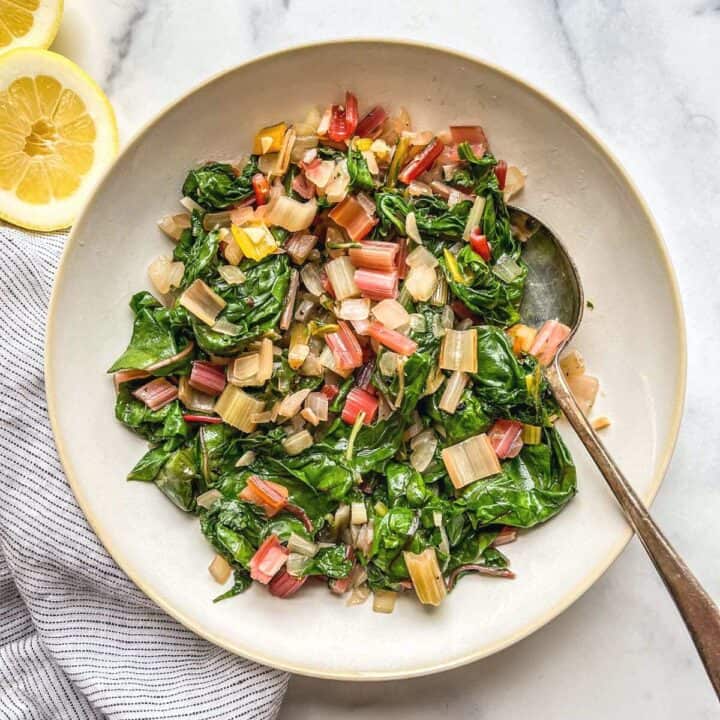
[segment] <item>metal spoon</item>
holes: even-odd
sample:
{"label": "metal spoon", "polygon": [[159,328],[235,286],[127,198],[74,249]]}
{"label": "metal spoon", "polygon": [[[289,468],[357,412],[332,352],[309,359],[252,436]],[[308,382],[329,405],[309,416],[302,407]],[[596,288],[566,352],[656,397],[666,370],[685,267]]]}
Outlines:
{"label": "metal spoon", "polygon": [[584,296],[577,268],[566,250],[552,230],[526,211],[509,207],[511,223],[516,233],[525,239],[522,256],[528,267],[526,289],[520,312],[524,324],[536,326],[549,319],[557,319],[571,328],[570,336],[558,349],[554,359],[544,370],[544,375],[558,404],[609,485],[627,518],[640,539],[671,595],[688,629],[716,693],[720,698],[720,613],[716,605],[659,529],[632,487],[613,460],[577,404],[566,383],[558,362],[559,355],[578,329],[583,316]]}

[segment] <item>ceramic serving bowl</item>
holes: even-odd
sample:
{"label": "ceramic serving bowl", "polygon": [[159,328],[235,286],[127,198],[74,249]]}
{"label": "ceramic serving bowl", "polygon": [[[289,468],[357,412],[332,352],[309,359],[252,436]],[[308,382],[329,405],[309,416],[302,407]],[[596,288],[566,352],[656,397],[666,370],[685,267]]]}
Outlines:
{"label": "ceramic serving bowl", "polygon": [[530,634],[560,613],[596,581],[618,555],[631,535],[606,486],[569,429],[563,430],[578,467],[579,493],[566,509],[548,524],[525,533],[508,550],[517,579],[465,578],[440,608],[429,610],[408,597],[400,599],[393,615],[374,614],[368,605],[351,608],[316,584],[288,601],[279,601],[257,586],[239,597],[213,606],[218,589],[206,569],[213,552],[200,533],[196,518],[178,511],[153,485],[125,482],[125,475],[144,451],[145,443],[122,427],[113,417],[114,390],[105,370],[126,346],[131,327],[129,296],[147,285],[148,262],[171,248],[154,223],[162,214],[178,211],[179,188],[188,168],[204,159],[236,159],[249,148],[255,129],[279,120],[303,117],[310,104],[338,102],[348,87],[356,92],[362,106],[408,107],[416,128],[442,129],[451,124],[483,124],[495,153],[527,171],[528,184],[517,202],[552,225],[577,261],[587,297],[593,303],[574,342],[603,386],[595,411],[613,420],[602,436],[644,501],[652,501],[667,467],[679,426],[685,381],[685,344],[682,314],[675,280],[660,234],[636,189],[610,152],[573,116],[525,82],[483,62],[444,50],[399,42],[361,41],[308,46],[264,57],[216,77],[172,105],[137,135],[107,174],[73,230],[58,274],[47,327],[47,399],[58,448],[70,483],[87,518],[119,566],[164,610],[201,636],[233,652],[296,673],[337,679],[370,680],[410,677],[456,667],[495,652]]}

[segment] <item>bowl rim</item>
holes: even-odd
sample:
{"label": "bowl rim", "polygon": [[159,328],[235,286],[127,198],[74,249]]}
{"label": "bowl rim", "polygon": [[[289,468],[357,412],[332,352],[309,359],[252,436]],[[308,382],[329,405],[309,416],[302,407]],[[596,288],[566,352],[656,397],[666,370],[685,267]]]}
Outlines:
{"label": "bowl rim", "polygon": [[122,158],[127,155],[150,129],[191,95],[238,70],[281,57],[325,46],[368,45],[403,46],[445,54],[482,67],[514,83],[567,118],[580,134],[596,148],[626,185],[649,225],[671,286],[672,301],[678,320],[677,345],[678,391],[670,422],[670,439],[663,448],[649,489],[641,498],[648,506],[652,503],[665,476],[676,446],[685,403],[687,376],[687,331],[677,277],[660,229],[647,203],[626,169],[601,137],[572,111],[515,73],[487,60],[437,44],[398,38],[381,38],[363,37],[338,39],[289,46],[254,58],[213,74],[164,106],[160,111],[137,130],[96,184],[71,230],[58,265],[47,313],[45,341],[44,371],[48,414],[57,450],[70,487],[89,524],[111,557],[141,591],[170,616],[200,637],[232,653],[271,667],[300,675],[322,679],[346,681],[384,681],[408,679],[455,669],[492,655],[527,637],[557,617],[590,588],[616,560],[634,534],[629,524],[604,559],[594,567],[559,601],[539,617],[515,632],[491,644],[445,662],[427,664],[400,671],[326,671],[294,664],[277,657],[251,651],[204,629],[152,589],[137,570],[109,540],[99,519],[94,516],[75,476],[73,466],[65,451],[56,409],[57,395],[51,371],[59,289],[63,282],[68,258],[75,245],[91,205]]}

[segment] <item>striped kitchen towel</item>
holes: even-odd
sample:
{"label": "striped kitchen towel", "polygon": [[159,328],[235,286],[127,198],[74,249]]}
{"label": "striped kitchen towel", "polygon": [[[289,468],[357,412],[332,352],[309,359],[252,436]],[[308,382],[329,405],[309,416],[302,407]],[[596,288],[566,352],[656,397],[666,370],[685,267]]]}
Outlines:
{"label": "striped kitchen towel", "polygon": [[287,675],[230,654],[202,640],[172,620],[143,595],[113,562],[85,520],[64,477],[48,422],[43,375],[43,357],[46,310],[65,235],[27,233],[0,223],[0,556],[0,720],[111,718],[133,720],[238,718],[269,719],[277,716],[287,682]]}

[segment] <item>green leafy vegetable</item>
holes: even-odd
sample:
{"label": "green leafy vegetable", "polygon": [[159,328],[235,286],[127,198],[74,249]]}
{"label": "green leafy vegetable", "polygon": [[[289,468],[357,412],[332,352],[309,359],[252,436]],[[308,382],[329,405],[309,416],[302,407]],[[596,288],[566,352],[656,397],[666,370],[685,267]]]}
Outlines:
{"label": "green leafy vegetable", "polygon": [[206,210],[211,211],[223,210],[253,195],[252,177],[258,170],[256,161],[253,157],[246,165],[241,174],[237,175],[233,167],[229,164],[213,162],[207,163],[196,169],[189,172],[183,184],[182,189],[183,194],[191,198]]}
{"label": "green leafy vegetable", "polygon": [[[127,369],[135,369],[144,370],[153,365],[176,355],[187,348],[189,341],[177,327],[171,310],[162,306],[150,293],[143,291],[134,295],[130,302],[130,307],[135,316],[131,341],[126,350],[113,364],[108,371],[110,373]],[[153,375],[162,376],[179,373],[184,375],[188,370],[191,358],[186,357],[154,371]]]}
{"label": "green leafy vegetable", "polygon": [[350,179],[350,187],[357,190],[373,191],[375,187],[374,181],[367,164],[367,162],[361,151],[350,147],[348,151],[347,162],[348,172]]}

